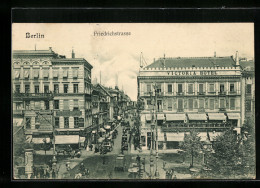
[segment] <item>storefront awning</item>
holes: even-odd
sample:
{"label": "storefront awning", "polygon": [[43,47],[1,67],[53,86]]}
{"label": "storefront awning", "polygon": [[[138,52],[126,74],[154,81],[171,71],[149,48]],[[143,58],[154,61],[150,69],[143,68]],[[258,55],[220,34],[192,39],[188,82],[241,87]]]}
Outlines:
{"label": "storefront awning", "polygon": [[164,133],[158,132],[158,141],[164,141]]}
{"label": "storefront awning", "polygon": [[236,120],[240,119],[240,114],[238,113],[227,113],[228,119]]}
{"label": "storefront awning", "polygon": [[185,119],[185,114],[166,114],[166,121],[184,121]]}
{"label": "storefront awning", "polygon": [[207,119],[207,117],[205,113],[201,113],[203,114],[188,114],[189,121],[190,120],[201,120],[206,121]]}
{"label": "storefront awning", "polygon": [[59,135],[55,136],[55,144],[78,144],[79,142],[79,135]]}
{"label": "storefront awning", "polygon": [[167,139],[167,141],[184,141],[184,133],[166,133]]}
{"label": "storefront awning", "polygon": [[32,143],[37,144],[43,144],[44,143],[44,139],[46,139],[46,143],[50,143],[50,138],[32,138]]}
{"label": "storefront awning", "polygon": [[209,132],[210,141],[215,141],[217,136],[219,136],[223,134],[224,133],[218,132]]}
{"label": "storefront awning", "polygon": [[146,114],[145,117],[146,121],[151,121],[152,119],[152,118],[151,114]]}
{"label": "storefront awning", "polygon": [[224,113],[208,113],[209,120],[222,120],[222,121],[226,119],[226,115],[225,117]]}
{"label": "storefront awning", "polygon": [[99,144],[100,143],[102,143],[103,142],[105,138],[101,137],[98,139]]}
{"label": "storefront awning", "polygon": [[164,114],[157,114],[157,120],[164,120],[165,119]]}
{"label": "storefront awning", "polygon": [[13,118],[13,125],[16,126],[21,126],[23,121],[23,118]]}
{"label": "storefront awning", "polygon": [[85,141],[85,137],[79,137],[79,141],[80,143],[84,143]]}
{"label": "storefront awning", "polygon": [[199,132],[198,137],[200,137],[200,141],[204,141],[209,140],[207,133],[208,132],[202,132],[204,133],[200,133]]}

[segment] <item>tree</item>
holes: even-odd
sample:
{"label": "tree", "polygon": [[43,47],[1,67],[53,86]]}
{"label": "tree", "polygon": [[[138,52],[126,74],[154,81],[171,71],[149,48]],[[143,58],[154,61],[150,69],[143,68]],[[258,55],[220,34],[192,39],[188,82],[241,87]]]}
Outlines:
{"label": "tree", "polygon": [[226,178],[232,176],[241,175],[242,173],[241,174],[243,167],[241,161],[243,154],[240,146],[240,142],[238,138],[237,140],[237,135],[234,133],[232,129],[225,131],[223,135],[219,136],[216,137],[216,141],[214,142],[212,147],[215,152],[208,155],[207,160],[207,167],[212,170],[208,173],[210,174],[215,178]]}
{"label": "tree", "polygon": [[198,157],[200,150],[201,152],[202,144],[200,141],[200,137],[198,136],[198,132],[192,130],[191,129],[190,134],[185,134],[184,141],[182,142],[180,142],[180,148],[184,150],[184,155],[190,155],[191,157],[191,167],[193,167],[194,157]]}

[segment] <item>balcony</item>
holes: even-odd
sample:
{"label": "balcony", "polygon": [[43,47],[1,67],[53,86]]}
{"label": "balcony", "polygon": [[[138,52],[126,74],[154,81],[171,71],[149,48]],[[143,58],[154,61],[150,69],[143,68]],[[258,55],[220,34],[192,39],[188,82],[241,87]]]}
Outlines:
{"label": "balcony", "polygon": [[49,100],[53,99],[54,96],[53,93],[13,93],[13,97],[15,98],[30,99],[45,99]]}
{"label": "balcony", "polygon": [[219,94],[219,96],[226,96],[226,92],[224,91],[220,91]]}

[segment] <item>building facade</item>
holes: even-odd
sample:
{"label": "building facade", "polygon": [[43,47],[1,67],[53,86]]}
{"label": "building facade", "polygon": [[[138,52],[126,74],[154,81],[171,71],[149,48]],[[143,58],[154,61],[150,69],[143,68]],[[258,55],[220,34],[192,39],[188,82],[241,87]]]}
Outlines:
{"label": "building facade", "polygon": [[[70,144],[77,144],[84,139],[79,138],[80,131],[84,129],[92,124],[91,101],[91,69],[93,68],[85,59],[79,58],[75,58],[75,53],[72,51],[72,58],[68,58],[57,54],[50,48],[49,50],[21,51],[13,51],[13,107],[14,115],[19,114],[23,118],[23,122],[25,125],[25,134],[32,140],[30,141],[36,143],[44,137],[53,140],[53,132],[55,128],[55,144],[69,144],[64,140],[69,140]],[[73,139],[68,137],[73,134]]]}
{"label": "building facade", "polygon": [[175,149],[179,147],[179,142],[184,141],[184,135],[192,129],[197,130],[202,141],[209,140],[214,141],[214,138],[226,129],[231,127],[239,134],[242,123],[241,114],[241,69],[239,65],[238,55],[235,60],[231,57],[215,57],[190,58],[161,58],[150,65],[140,68],[139,75],[137,79],[138,85],[138,97],[144,100],[144,110],[140,113],[141,123],[141,141],[142,149],[146,149],[155,148],[152,139],[156,133],[152,126],[157,118],[158,131],[158,144],[159,149]]}

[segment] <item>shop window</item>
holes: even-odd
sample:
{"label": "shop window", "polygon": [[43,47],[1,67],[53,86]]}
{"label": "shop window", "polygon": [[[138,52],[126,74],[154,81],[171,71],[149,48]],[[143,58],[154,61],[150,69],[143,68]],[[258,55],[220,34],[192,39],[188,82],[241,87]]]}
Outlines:
{"label": "shop window", "polygon": [[246,87],[246,92],[247,94],[251,94],[251,84],[247,84]]}
{"label": "shop window", "polygon": [[235,99],[230,99],[230,109],[233,110],[235,109]]}
{"label": "shop window", "polygon": [[54,109],[59,109],[59,100],[54,100]]}
{"label": "shop window", "polygon": [[64,117],[64,128],[69,128],[69,117]]}
{"label": "shop window", "polygon": [[78,93],[78,84],[73,84],[73,91],[74,93]]}
{"label": "shop window", "polygon": [[39,93],[39,85],[35,85],[34,88],[35,88],[34,93]]}
{"label": "shop window", "polygon": [[64,84],[64,93],[68,93],[68,84]]}
{"label": "shop window", "polygon": [[55,128],[59,128],[59,117],[55,117]]}

